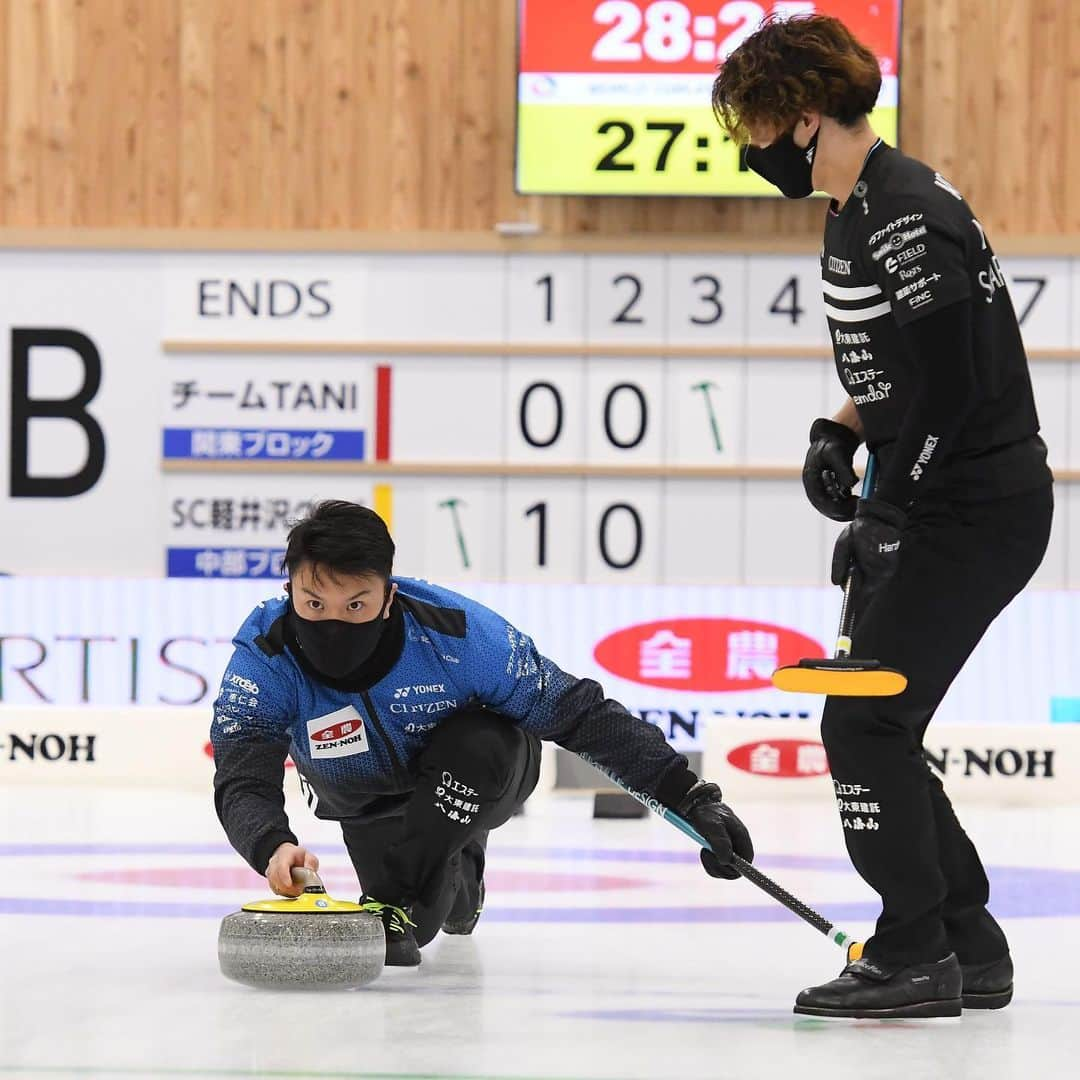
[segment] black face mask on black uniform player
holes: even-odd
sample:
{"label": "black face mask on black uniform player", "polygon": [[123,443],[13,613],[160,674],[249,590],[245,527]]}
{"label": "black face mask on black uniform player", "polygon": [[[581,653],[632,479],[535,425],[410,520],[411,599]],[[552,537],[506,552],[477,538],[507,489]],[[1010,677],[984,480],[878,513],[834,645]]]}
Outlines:
{"label": "black face mask on black uniform player", "polygon": [[765,147],[748,146],[745,153],[745,160],[748,167],[779,189],[784,196],[793,199],[806,198],[814,192],[812,169],[820,130],[816,131],[805,148],[798,147],[794,140],[794,128]]}
{"label": "black face mask on black uniform player", "polygon": [[333,679],[340,679],[364,664],[374,653],[384,632],[386,621],[384,617],[389,596],[389,588],[378,616],[371,620],[356,623],[333,619],[308,620],[300,617],[290,599],[290,625],[307,661],[319,672]]}

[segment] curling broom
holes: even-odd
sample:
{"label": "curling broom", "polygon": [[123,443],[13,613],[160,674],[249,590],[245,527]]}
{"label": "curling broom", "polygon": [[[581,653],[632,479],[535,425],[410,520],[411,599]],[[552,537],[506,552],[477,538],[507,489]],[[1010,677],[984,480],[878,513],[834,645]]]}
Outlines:
{"label": "curling broom", "polygon": [[[853,935],[833,924],[744,859],[733,853],[732,863],[739,874],[846,951],[848,963],[862,957],[863,944],[855,939]],[[616,785],[648,809],[673,825],[701,847],[711,850],[709,842],[686,820],[652,796],[632,788],[620,777],[585,753],[578,753],[580,757]]]}

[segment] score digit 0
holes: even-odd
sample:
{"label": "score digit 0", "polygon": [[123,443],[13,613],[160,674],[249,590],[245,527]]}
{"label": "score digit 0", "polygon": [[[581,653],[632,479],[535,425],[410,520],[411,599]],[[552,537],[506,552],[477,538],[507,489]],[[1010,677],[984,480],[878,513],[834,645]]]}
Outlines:
{"label": "score digit 0", "polygon": [[[645,541],[644,525],[640,511],[629,502],[621,501],[605,506],[600,515],[596,539],[600,556],[606,566],[615,571],[624,571],[633,568],[640,559]],[[546,568],[548,564],[548,501],[541,500],[524,509],[523,515],[526,519],[536,518],[536,529],[535,565],[539,568]]]}
{"label": "score digit 0", "polygon": [[[619,450],[633,450],[645,440],[649,426],[649,406],[645,391],[636,382],[620,381],[611,386],[604,397],[602,412],[604,434],[609,444]],[[524,442],[536,449],[545,449],[555,446],[564,432],[564,408],[563,397],[557,385],[547,380],[539,380],[529,384],[523,391],[519,402],[518,415],[519,428]],[[620,426],[616,421],[616,409],[627,399],[631,404],[629,410],[635,418]],[[546,415],[540,411],[545,403],[548,407]]]}

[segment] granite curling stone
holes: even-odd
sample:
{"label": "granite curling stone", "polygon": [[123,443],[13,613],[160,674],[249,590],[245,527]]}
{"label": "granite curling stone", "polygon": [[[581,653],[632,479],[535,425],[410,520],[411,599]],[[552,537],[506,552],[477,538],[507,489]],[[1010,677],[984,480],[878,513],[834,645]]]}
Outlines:
{"label": "granite curling stone", "polygon": [[278,898],[250,903],[223,919],[217,944],[221,973],[233,980],[253,987],[295,990],[350,989],[370,984],[382,971],[385,957],[385,937],[381,919],[355,903],[334,900],[327,893],[318,875],[307,868],[292,868],[293,881],[304,886],[304,891],[298,898]]}

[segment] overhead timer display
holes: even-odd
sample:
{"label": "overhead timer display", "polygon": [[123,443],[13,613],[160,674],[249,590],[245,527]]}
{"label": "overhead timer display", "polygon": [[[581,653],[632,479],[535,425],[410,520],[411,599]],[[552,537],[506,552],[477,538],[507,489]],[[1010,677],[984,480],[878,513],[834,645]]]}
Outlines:
{"label": "overhead timer display", "polygon": [[526,194],[720,195],[777,196],[774,188],[740,164],[739,152],[718,126],[711,111],[711,87],[718,67],[770,14],[786,17],[817,12],[837,16],[879,57],[884,80],[872,121],[878,133],[895,146],[898,128],[900,0],[781,0],[773,5],[742,0],[520,0],[516,184]]}

